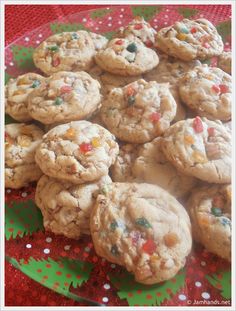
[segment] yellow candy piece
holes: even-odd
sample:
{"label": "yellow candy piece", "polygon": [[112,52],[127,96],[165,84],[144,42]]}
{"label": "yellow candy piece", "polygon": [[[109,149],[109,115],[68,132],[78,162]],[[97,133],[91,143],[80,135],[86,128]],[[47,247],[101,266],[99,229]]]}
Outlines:
{"label": "yellow candy piece", "polygon": [[196,150],[195,150],[192,155],[195,161],[199,163],[206,163],[207,161],[207,159],[204,154]]}
{"label": "yellow candy piece", "polygon": [[96,148],[101,146],[101,142],[99,138],[96,137],[92,139],[91,142],[93,147]]}
{"label": "yellow candy piece", "polygon": [[190,144],[190,145],[194,144],[194,138],[190,135],[185,135],[184,138],[185,143]]}
{"label": "yellow candy piece", "polygon": [[72,139],[72,137],[73,139],[76,133],[75,129],[73,128],[69,128],[66,132],[65,137],[66,135],[66,138]]}
{"label": "yellow candy piece", "polygon": [[26,147],[30,146],[31,142],[31,141],[30,137],[29,137],[25,135],[21,135],[23,136],[19,136],[17,139],[18,144],[22,147]]}
{"label": "yellow candy piece", "polygon": [[214,80],[214,77],[212,75],[208,75],[205,77],[209,80]]}
{"label": "yellow candy piece", "polygon": [[160,260],[160,257],[159,256],[155,254],[156,255],[152,255],[150,258],[150,261],[153,263],[158,262],[156,261]]}
{"label": "yellow candy piece", "polygon": [[176,37],[178,38],[176,39],[179,39],[181,41],[185,41],[185,40],[187,36],[186,34],[182,33],[178,33]]}

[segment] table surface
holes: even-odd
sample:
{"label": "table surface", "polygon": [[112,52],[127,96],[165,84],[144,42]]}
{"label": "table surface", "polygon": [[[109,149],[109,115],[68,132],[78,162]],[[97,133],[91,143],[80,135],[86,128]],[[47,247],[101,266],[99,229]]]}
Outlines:
{"label": "table surface", "polygon": [[[104,5],[30,5],[6,5],[5,10],[5,45],[7,45],[26,33],[42,25],[61,17],[71,14],[90,9],[105,7]],[[74,301],[58,294],[50,290],[38,283],[34,281],[12,266],[9,262],[5,262],[5,305],[8,306],[84,306],[88,303]]]}

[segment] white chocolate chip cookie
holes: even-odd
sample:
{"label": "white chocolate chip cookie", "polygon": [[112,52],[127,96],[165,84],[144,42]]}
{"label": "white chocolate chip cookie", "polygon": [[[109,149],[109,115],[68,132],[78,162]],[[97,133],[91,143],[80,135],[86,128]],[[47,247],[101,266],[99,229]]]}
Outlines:
{"label": "white chocolate chip cookie", "polygon": [[45,124],[64,123],[74,120],[78,120],[90,117],[93,112],[97,110],[100,104],[101,97],[100,90],[100,86],[99,82],[91,78],[89,74],[85,72],[66,72],[62,71],[54,74],[48,78],[36,89],[32,92],[28,98],[28,111],[33,118]]}
{"label": "white chocolate chip cookie", "polygon": [[109,176],[104,176],[95,182],[76,185],[43,175],[38,182],[35,197],[35,202],[42,212],[43,216],[43,221],[45,229],[56,234],[61,234],[69,238],[78,239],[83,234],[90,234],[89,222],[90,220],[90,214],[95,202],[96,197],[103,188],[105,189],[106,185],[111,183]]}
{"label": "white chocolate chip cookie", "polygon": [[44,79],[44,77],[38,74],[34,73],[28,73],[21,75],[14,79],[13,78],[9,80],[5,87],[5,109],[6,113],[16,120],[22,122],[26,122],[32,120],[32,118],[29,114],[27,108],[27,103],[29,94],[35,89],[39,87],[41,83]]}
{"label": "white chocolate chip cookie", "polygon": [[193,228],[193,237],[199,242],[204,245],[205,248],[211,252],[231,262],[231,185],[209,185],[196,189],[191,195],[187,203]]}
{"label": "white chocolate chip cookie", "polygon": [[178,21],[171,26],[163,28],[157,32],[156,38],[156,42],[155,46],[162,51],[167,54],[175,57],[180,59],[184,61],[190,61],[194,59],[199,59],[204,60],[211,57],[220,55],[223,51],[223,42],[221,37],[212,23],[205,19],[199,19],[195,20],[183,19],[182,21]]}
{"label": "white chocolate chip cookie", "polygon": [[42,173],[35,161],[35,153],[37,148],[42,140],[43,132],[40,128],[35,125],[28,125],[21,123],[13,123],[5,126],[5,187],[16,189],[26,186],[31,182],[38,180],[42,174]]}
{"label": "white chocolate chip cookie", "polygon": [[133,76],[138,75],[151,70],[159,63],[159,59],[155,51],[151,49],[146,47],[139,38],[131,37],[133,38],[112,39],[108,44],[106,49],[97,52],[95,56],[95,61],[102,69],[111,73],[120,75],[125,76]]}
{"label": "white chocolate chip cookie", "polygon": [[82,70],[87,70],[93,65],[94,61],[94,56],[96,53],[95,45],[91,35],[86,31],[81,30],[74,32],[65,32],[58,34],[53,35],[48,38],[39,45],[35,50],[33,54],[33,59],[36,67],[46,74],[50,75],[56,72],[63,71],[72,71],[74,72]]}
{"label": "white chocolate chip cookie", "polygon": [[179,90],[182,101],[191,109],[197,114],[201,116],[206,117],[209,119],[227,121],[231,119],[231,76],[229,75],[219,68],[213,67],[209,67],[205,64],[206,65],[198,66],[196,67],[185,74],[183,76],[179,81]]}
{"label": "white chocolate chip cookie", "polygon": [[168,127],[175,116],[176,112],[176,103],[169,90],[168,85],[164,84],[159,84],[154,81],[148,82],[141,79],[122,88],[115,88],[110,92],[102,104],[101,113],[103,122],[114,135],[121,140],[132,143],[142,143],[147,142],[163,134]]}
{"label": "white chocolate chip cookie", "polygon": [[229,183],[231,179],[231,135],[221,122],[217,122],[211,121],[205,118],[196,117],[195,119],[189,119],[177,122],[170,127],[165,133],[162,142],[162,150],[169,161],[178,169],[185,174],[193,176],[210,183]]}
{"label": "white chocolate chip cookie", "polygon": [[112,183],[105,194],[98,195],[95,206],[92,212],[90,220],[91,233],[95,249],[98,255],[104,257],[109,261],[123,266],[130,272],[134,274],[136,281],[145,284],[154,284],[172,278],[185,264],[186,257],[191,250],[192,241],[191,232],[191,227],[189,217],[183,206],[172,196],[164,190],[156,186],[148,184],[126,183]]}
{"label": "white chocolate chip cookie", "polygon": [[109,167],[113,164],[119,151],[118,143],[117,145],[112,134],[104,128],[96,124],[93,124],[87,121],[76,121],[56,126],[43,136],[43,141],[39,146],[36,153],[35,159],[43,172],[48,176],[68,181],[75,184],[79,184],[96,180],[108,174]]}

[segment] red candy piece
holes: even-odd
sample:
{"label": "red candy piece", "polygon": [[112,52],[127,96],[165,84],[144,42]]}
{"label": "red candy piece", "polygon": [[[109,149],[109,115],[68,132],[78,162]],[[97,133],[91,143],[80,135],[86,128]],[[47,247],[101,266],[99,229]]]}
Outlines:
{"label": "red candy piece", "polygon": [[148,255],[152,255],[155,251],[156,249],[156,245],[155,243],[152,239],[149,239],[143,244],[142,249],[144,252],[150,254]]}
{"label": "red candy piece", "polygon": [[145,43],[146,46],[148,47],[152,47],[153,46],[153,42],[151,40],[147,40]]}
{"label": "red candy piece", "polygon": [[215,134],[215,128],[211,127],[209,129],[208,127],[208,132],[209,136],[214,136]]}
{"label": "red candy piece", "polygon": [[210,44],[207,42],[203,42],[202,45],[203,47],[208,48],[210,47]]}
{"label": "red candy piece", "polygon": [[94,148],[93,147],[90,143],[81,143],[79,147],[81,152],[85,153],[90,151]]}
{"label": "red candy piece", "polygon": [[60,64],[60,58],[58,57],[54,58],[53,57],[52,64],[55,68],[56,67]]}
{"label": "red candy piece", "polygon": [[158,122],[160,120],[161,116],[162,115],[158,112],[155,112],[151,114],[150,117],[151,121],[154,122]]}
{"label": "red candy piece", "polygon": [[190,29],[192,30],[190,30],[192,34],[197,32],[197,30],[194,26],[193,28]]}
{"label": "red candy piece", "polygon": [[123,44],[123,40],[118,40],[114,43],[118,45],[122,45]]}
{"label": "red candy piece", "polygon": [[132,86],[128,86],[126,90],[126,91],[127,96],[133,96],[135,94],[135,90]]}
{"label": "red candy piece", "polygon": [[60,89],[60,93],[64,94],[65,93],[69,93],[73,90],[72,89],[70,86],[66,85],[62,86]]}
{"label": "red candy piece", "polygon": [[143,25],[141,24],[135,24],[134,28],[135,30],[139,30],[143,28]]}
{"label": "red candy piece", "polygon": [[220,93],[220,89],[219,86],[215,85],[212,86],[212,91],[213,89],[216,93]]}
{"label": "red candy piece", "polygon": [[221,94],[226,93],[230,92],[229,91],[229,90],[228,86],[221,84],[219,86],[220,92]]}
{"label": "red candy piece", "polygon": [[193,127],[196,133],[200,133],[203,132],[203,125],[200,117],[197,116],[194,120],[193,123]]}

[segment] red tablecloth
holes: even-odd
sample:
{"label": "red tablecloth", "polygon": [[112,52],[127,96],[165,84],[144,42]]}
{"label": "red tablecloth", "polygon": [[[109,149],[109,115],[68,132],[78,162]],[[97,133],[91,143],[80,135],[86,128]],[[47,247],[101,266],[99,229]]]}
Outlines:
{"label": "red tablecloth", "polygon": [[[102,7],[102,5],[24,5],[7,5],[5,11],[5,44],[7,45],[24,34],[44,24],[63,16],[78,12],[84,10]],[[10,264],[6,262],[5,269],[5,306],[70,306],[87,305],[87,303],[79,303],[64,297],[44,287],[31,279],[16,269]],[[230,10],[230,6],[222,6],[222,8],[216,7],[222,10],[222,14],[226,11]]]}

